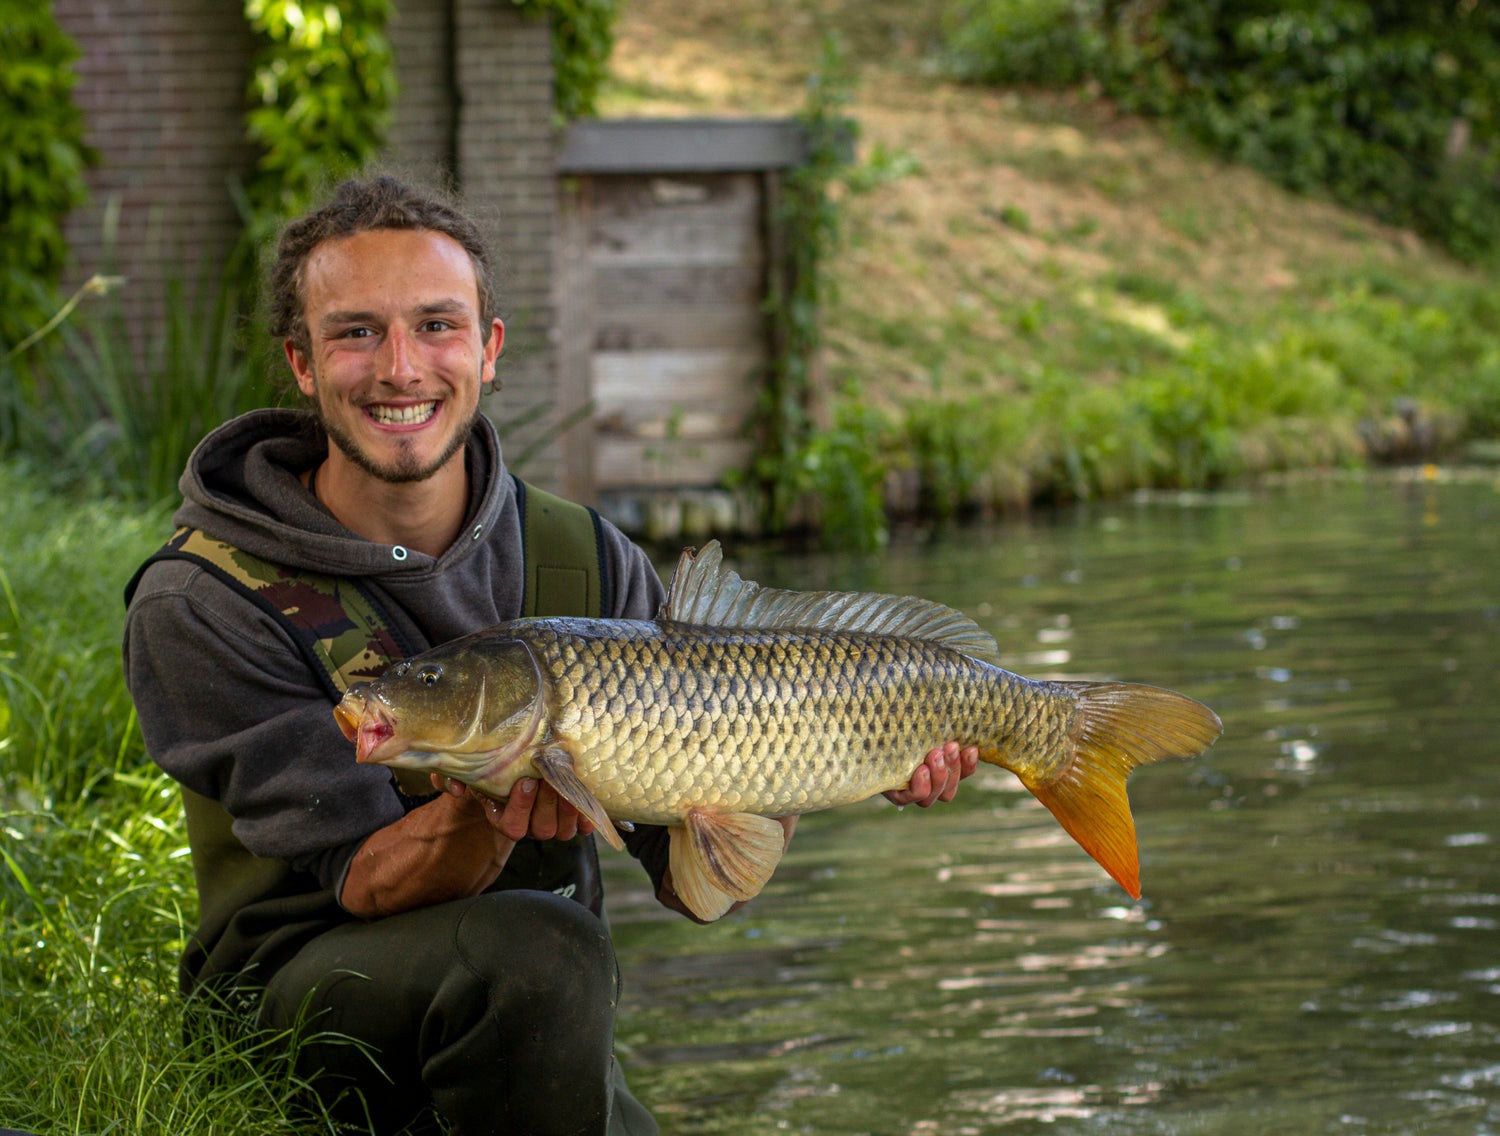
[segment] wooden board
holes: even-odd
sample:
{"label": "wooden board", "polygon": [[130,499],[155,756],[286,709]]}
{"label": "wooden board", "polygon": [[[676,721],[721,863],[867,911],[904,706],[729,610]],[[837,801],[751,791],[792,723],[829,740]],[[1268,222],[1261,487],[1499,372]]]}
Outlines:
{"label": "wooden board", "polygon": [[667,441],[627,439],[601,433],[596,449],[596,468],[599,485],[607,488],[705,486],[717,484],[727,469],[748,469],[753,456],[753,444],[746,439],[726,439],[715,441]]}

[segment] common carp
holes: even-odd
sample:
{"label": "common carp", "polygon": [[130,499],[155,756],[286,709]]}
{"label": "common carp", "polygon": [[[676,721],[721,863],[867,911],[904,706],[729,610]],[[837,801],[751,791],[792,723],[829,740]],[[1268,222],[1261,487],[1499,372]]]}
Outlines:
{"label": "common carp", "polygon": [[717,542],[683,554],[656,620],[522,619],[478,631],[393,666],[380,679],[352,686],[334,712],[359,761],[446,775],[494,797],[505,797],[521,777],[544,778],[617,848],[624,846],[615,824],[668,825],[675,891],[700,918],[713,919],[763,889],[784,850],[783,829],[773,818],[843,805],[906,786],[922,755],[949,740],[979,747],[981,758],[1011,771],[1132,897],[1140,896],[1136,839],[1124,783],[1137,765],[1198,754],[1220,736],[1220,719],[1203,704],[1170,690],[1128,683],[1032,681],[1001,668],[995,640],[962,612],[919,598],[843,592],[801,592],[762,587],[727,569]]}

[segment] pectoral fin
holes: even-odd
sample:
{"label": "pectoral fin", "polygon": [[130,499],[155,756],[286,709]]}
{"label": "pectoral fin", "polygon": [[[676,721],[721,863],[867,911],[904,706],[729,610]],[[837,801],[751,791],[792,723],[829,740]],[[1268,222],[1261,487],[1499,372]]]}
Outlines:
{"label": "pectoral fin", "polygon": [[571,754],[555,745],[534,758],[534,764],[541,776],[567,801],[592,822],[600,835],[616,850],[623,851],[625,843],[600,802],[576,775]]}
{"label": "pectoral fin", "polygon": [[758,894],[772,875],[783,854],[786,842],[783,827],[775,820],[746,813],[735,813],[706,808],[689,809],[682,825],[670,827],[670,863],[674,889],[687,906],[702,919],[713,920],[723,915],[735,901],[747,900]]}

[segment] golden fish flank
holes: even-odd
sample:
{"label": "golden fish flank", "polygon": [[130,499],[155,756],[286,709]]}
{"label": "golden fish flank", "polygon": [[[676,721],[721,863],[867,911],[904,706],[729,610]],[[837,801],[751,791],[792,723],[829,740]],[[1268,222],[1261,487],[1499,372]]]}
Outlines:
{"label": "golden fish flank", "polygon": [[762,889],[784,847],[777,817],[832,807],[905,786],[922,753],[950,739],[979,746],[983,760],[1009,768],[1128,892],[1139,896],[1137,853],[1124,779],[1139,764],[1200,753],[1221,731],[1217,716],[1193,699],[1158,688],[1121,683],[1059,683],[1030,681],[1000,668],[993,639],[963,614],[918,598],[849,593],[802,593],[761,587],[725,569],[717,544],[684,556],[656,621],[523,620],[480,631],[396,666],[375,682],[352,688],[335,711],[360,760],[444,774],[503,797],[521,776],[541,776],[593,821],[607,841],[621,847],[615,824],[649,823],[669,826],[674,887],[696,915],[711,919]]}

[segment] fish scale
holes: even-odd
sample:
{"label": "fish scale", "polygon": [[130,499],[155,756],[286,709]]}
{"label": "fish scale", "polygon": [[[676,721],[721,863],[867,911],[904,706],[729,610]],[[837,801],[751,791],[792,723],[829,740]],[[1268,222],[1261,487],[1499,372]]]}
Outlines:
{"label": "fish scale", "polygon": [[772,816],[807,812],[857,801],[908,783],[914,756],[952,739],[1006,755],[1005,765],[1022,765],[1041,777],[1059,757],[1071,718],[1073,698],[961,654],[921,641],[830,633],[792,636],[616,621],[542,620],[513,626],[513,635],[531,646],[559,706],[553,734],[573,752],[576,772],[610,814],[648,823],[670,823],[693,804]]}

